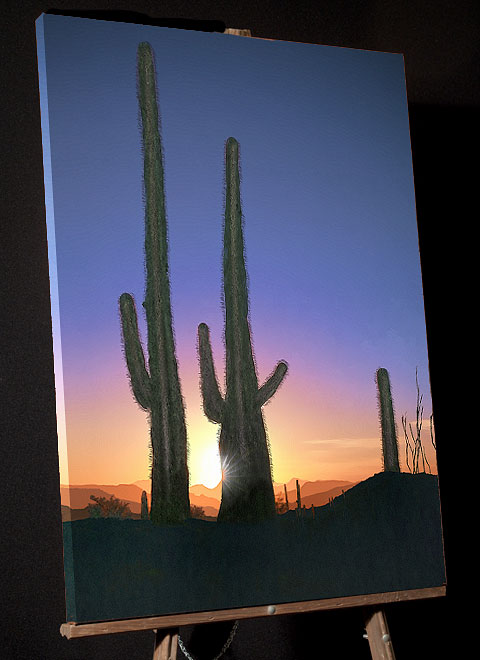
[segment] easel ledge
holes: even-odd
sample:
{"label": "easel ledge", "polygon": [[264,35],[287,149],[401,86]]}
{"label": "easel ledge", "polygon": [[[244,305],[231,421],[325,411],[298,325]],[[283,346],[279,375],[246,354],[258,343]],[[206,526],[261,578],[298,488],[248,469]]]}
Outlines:
{"label": "easel ledge", "polygon": [[381,606],[388,603],[400,602],[446,596],[446,585],[438,587],[346,597],[264,606],[259,606],[215,611],[167,615],[144,618],[87,623],[68,622],[61,625],[60,630],[61,634],[68,639],[99,635],[145,630],[171,629],[189,625],[267,616],[300,613],[325,610],[332,610],[355,607]]}

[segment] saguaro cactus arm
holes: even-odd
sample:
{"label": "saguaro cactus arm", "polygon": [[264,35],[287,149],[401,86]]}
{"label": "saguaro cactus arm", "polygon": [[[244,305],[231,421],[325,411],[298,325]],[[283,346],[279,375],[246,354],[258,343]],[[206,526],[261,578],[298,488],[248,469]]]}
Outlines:
{"label": "saguaro cactus arm", "polygon": [[208,326],[202,322],[198,328],[201,388],[204,408],[204,412],[212,422],[221,423],[224,407],[224,401],[220,391],[214,365]]}
{"label": "saguaro cactus arm", "polygon": [[150,378],[146,368],[145,358],[139,334],[137,314],[133,297],[129,293],[125,293],[120,296],[120,311],[125,355],[133,393],[138,404],[145,410],[151,409],[151,393]]}
{"label": "saguaro cactus arm", "polygon": [[259,406],[263,406],[275,393],[285,377],[288,368],[286,362],[280,361],[277,365],[273,373],[259,389],[257,395],[257,402]]}

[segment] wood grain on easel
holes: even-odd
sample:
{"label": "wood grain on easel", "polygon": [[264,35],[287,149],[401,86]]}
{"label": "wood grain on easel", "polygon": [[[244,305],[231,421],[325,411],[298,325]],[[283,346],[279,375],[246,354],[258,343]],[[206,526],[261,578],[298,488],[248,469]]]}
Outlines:
{"label": "wood grain on easel", "polygon": [[372,660],[395,660],[395,656],[386,618],[384,611],[378,608],[370,608],[366,610],[365,617],[366,629]]}
{"label": "wood grain on easel", "polygon": [[243,29],[227,28],[224,30],[224,34],[230,34],[240,36],[245,36],[250,37],[252,36],[251,31],[250,29]]}
{"label": "wood grain on easel", "polygon": [[178,629],[155,629],[155,639],[153,660],[176,660],[177,656],[178,634]]}

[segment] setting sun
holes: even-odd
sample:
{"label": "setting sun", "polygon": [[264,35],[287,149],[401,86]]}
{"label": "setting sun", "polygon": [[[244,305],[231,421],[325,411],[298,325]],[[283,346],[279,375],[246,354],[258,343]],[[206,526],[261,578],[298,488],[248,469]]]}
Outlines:
{"label": "setting sun", "polygon": [[197,479],[191,483],[201,482],[205,487],[212,488],[218,485],[222,478],[222,474],[218,446],[213,444],[204,448],[203,448],[196,461],[196,470],[193,472],[197,475]]}

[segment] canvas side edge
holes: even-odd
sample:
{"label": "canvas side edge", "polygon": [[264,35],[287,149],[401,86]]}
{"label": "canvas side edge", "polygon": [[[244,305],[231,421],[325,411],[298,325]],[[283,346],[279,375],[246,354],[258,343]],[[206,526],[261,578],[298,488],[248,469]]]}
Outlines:
{"label": "canvas side edge", "polygon": [[[63,371],[61,337],[56,242],[55,228],[50,134],[45,36],[45,14],[40,14],[35,23],[37,50],[38,75],[41,123],[43,162],[48,258],[54,362],[55,394],[58,447],[60,471],[60,481],[69,484],[64,393]],[[75,617],[76,611],[74,584],[72,536],[71,523],[67,523],[62,526],[64,565],[67,618]],[[68,505],[70,509],[69,490],[67,490]]]}

